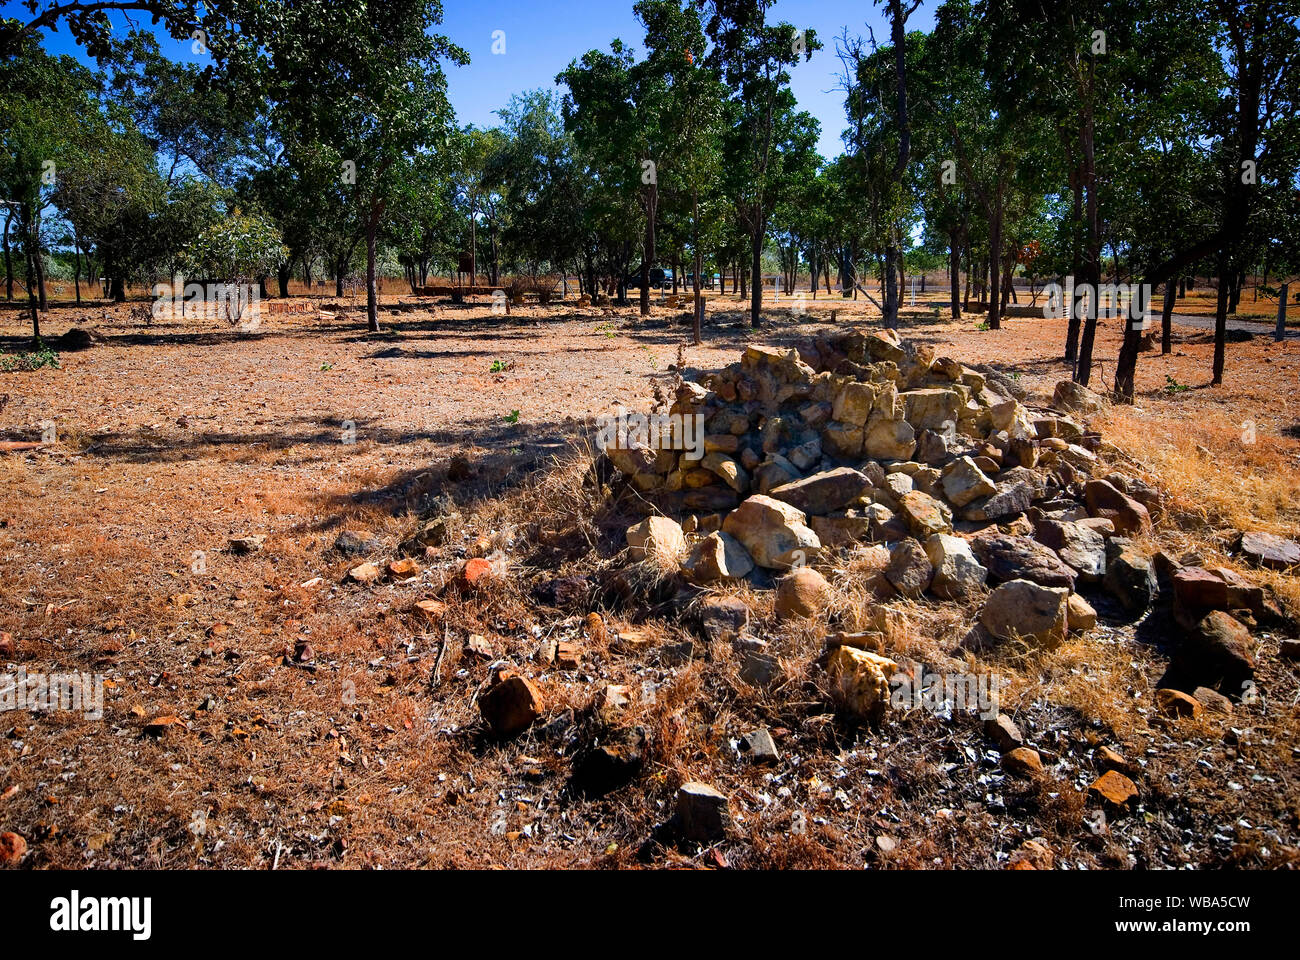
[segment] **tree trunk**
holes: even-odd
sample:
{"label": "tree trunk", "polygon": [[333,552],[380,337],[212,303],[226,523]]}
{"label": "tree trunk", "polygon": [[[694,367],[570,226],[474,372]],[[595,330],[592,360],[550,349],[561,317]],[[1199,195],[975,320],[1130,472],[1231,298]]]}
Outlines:
{"label": "tree trunk", "polygon": [[13,274],[11,254],[9,239],[9,229],[13,214],[8,214],[5,219],[3,231],[3,250],[6,279],[6,300],[13,301]]}
{"label": "tree trunk", "polygon": [[990,244],[989,257],[990,291],[987,323],[990,330],[1000,329],[1000,283],[1001,275],[1000,264],[1002,249],[1002,223],[1003,215],[1001,199],[1001,190],[999,189],[995,198],[993,214],[990,225]]}
{"label": "tree trunk", "polygon": [[641,268],[641,285],[639,301],[639,312],[641,316],[648,316],[650,312],[650,271],[656,256],[656,248],[655,224],[657,213],[657,185],[653,182],[648,185],[646,200],[646,220],[643,258]]}
{"label": "tree trunk", "polygon": [[1171,340],[1172,332],[1172,315],[1175,304],[1175,298],[1177,287],[1172,278],[1166,281],[1164,299],[1162,309],[1162,354],[1167,355],[1172,352]]}
{"label": "tree trunk", "polygon": [[1285,326],[1286,322],[1287,302],[1289,287],[1289,283],[1285,282],[1281,285],[1275,333],[1275,340],[1279,342],[1283,341],[1286,336]]}
{"label": "tree trunk", "polygon": [[378,293],[376,283],[376,248],[379,213],[377,210],[372,212],[367,222],[366,237],[366,254],[367,324],[369,332],[379,332],[378,311]]}
{"label": "tree trunk", "polygon": [[35,272],[31,244],[26,243],[25,248],[27,275],[28,298],[30,315],[33,331],[33,340],[39,344],[41,338],[39,309],[36,292]]}
{"label": "tree trunk", "polygon": [[279,294],[281,298],[289,298],[289,292],[288,286],[291,278],[291,271],[290,264],[287,262],[277,268],[277,278],[279,289]]}
{"label": "tree trunk", "polygon": [[949,267],[950,291],[950,303],[951,315],[953,319],[960,319],[961,315],[960,292],[960,251],[957,234],[953,231],[949,237],[950,244]]}
{"label": "tree trunk", "polygon": [[762,242],[765,231],[761,226],[756,228],[751,236],[751,267],[752,273],[751,300],[751,326],[755,328],[760,326],[763,290],[761,265]]}
{"label": "tree trunk", "polygon": [[1222,385],[1225,365],[1226,324],[1229,311],[1230,297],[1229,256],[1226,247],[1219,253],[1219,283],[1215,319],[1215,335],[1212,385]]}

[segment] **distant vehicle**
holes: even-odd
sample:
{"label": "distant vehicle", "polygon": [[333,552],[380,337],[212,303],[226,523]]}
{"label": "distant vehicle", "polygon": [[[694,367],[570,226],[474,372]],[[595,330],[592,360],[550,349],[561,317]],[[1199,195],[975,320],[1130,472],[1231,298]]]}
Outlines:
{"label": "distant vehicle", "polygon": [[[651,289],[662,289],[670,280],[669,275],[662,268],[652,268],[649,273],[649,281]],[[629,289],[641,289],[641,275],[639,270],[628,275],[625,279],[625,286]]]}

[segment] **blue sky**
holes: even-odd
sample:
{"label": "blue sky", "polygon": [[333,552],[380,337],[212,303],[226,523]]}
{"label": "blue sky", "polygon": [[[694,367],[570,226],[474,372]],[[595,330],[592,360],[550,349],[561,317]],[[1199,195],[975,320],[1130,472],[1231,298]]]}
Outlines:
{"label": "blue sky", "polygon": [[[460,123],[495,124],[495,111],[505,105],[513,94],[540,87],[553,88],[555,75],[589,48],[606,48],[615,36],[639,50],[644,33],[632,14],[632,0],[444,0],[444,33],[470,53],[471,65],[462,68],[448,67],[449,92]],[[820,152],[829,158],[841,152],[840,134],[844,125],[842,95],[837,87],[840,64],[835,54],[835,40],[846,26],[852,34],[866,36],[868,25],[881,42],[889,35],[881,9],[868,0],[778,0],[769,15],[773,22],[784,20],[804,29],[814,28],[825,47],[793,71],[792,88],[801,106],[821,121]],[[46,48],[59,53],[79,53],[65,29],[46,38]],[[936,0],[927,0],[908,23],[910,28],[929,29]],[[163,50],[177,59],[193,60],[189,45],[163,37]],[[0,5],[5,17],[30,18],[20,3],[10,0]],[[504,31],[505,54],[493,55],[493,31]],[[112,18],[125,29],[125,21],[120,13]]]}

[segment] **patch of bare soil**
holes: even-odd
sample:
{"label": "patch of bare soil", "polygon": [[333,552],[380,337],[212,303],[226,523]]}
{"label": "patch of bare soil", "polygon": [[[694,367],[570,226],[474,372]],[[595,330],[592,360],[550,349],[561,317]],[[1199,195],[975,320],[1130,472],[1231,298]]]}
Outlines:
{"label": "patch of bare soil", "polygon": [[[1297,670],[1267,637],[1259,653],[1258,697],[1223,715],[1171,723],[1151,707],[1168,654],[1105,607],[1099,630],[1052,653],[996,666],[1011,682],[1001,705],[1042,755],[1044,776],[1009,777],[976,717],[913,711],[877,728],[849,725],[831,709],[817,659],[828,624],[777,623],[770,592],[734,587],[788,678],[770,691],[747,682],[731,644],[703,642],[679,617],[598,587],[626,562],[624,533],[642,505],[610,497],[592,467],[588,419],[620,403],[644,410],[655,384],[670,382],[682,343],[687,376],[728,365],[752,339],[776,344],[873,320],[862,304],[821,300],[800,316],[775,308],[756,335],[733,297],[713,299],[704,347],[690,347],[687,317],[677,311],[530,306],[496,317],[488,307],[388,303],[382,335],[338,309],[272,318],[251,336],[214,321],[133,321],[128,307],[51,310],[46,333],[91,325],[104,341],[60,356],[60,368],[0,374],[0,440],[55,442],[0,454],[0,632],[0,673],[102,675],[103,719],[65,710],[0,712],[0,827],[26,839],[25,867],[513,866],[992,867],[1036,857],[1040,866],[1295,865],[1297,845]],[[1230,538],[1241,528],[1293,534],[1300,519],[1300,343],[1231,344],[1225,387],[1208,387],[1212,342],[1200,331],[1184,330],[1171,356],[1142,355],[1136,408],[1109,407],[1093,424],[1134,458],[1171,504],[1155,540],[1178,553],[1235,566]],[[970,363],[989,363],[1042,398],[1069,372],[1058,358],[1065,331],[1058,321],[1010,320],[1000,332],[946,320],[925,300],[905,318],[904,336]],[[975,610],[924,602],[891,604],[891,636],[910,658],[938,667],[965,662],[955,649]],[[543,717],[512,740],[489,736],[476,703],[503,660],[529,677],[546,704]],[[730,797],[735,824],[728,840],[707,845],[670,843],[661,832],[686,781],[706,781]],[[611,710],[647,739],[623,745],[642,762],[634,782],[600,797],[577,788],[573,773],[608,729]],[[1085,789],[1108,765],[1099,748],[1113,748],[1140,791],[1136,807],[1100,818]],[[756,765],[739,745],[756,728],[769,729],[781,759]],[[24,349],[24,314],[5,311],[0,348]],[[425,549],[398,549],[431,516],[446,521]],[[1294,578],[1248,570],[1296,608]],[[465,559],[483,558],[490,571],[476,588],[463,583]],[[1102,327],[1096,356],[1116,355],[1120,330]],[[846,558],[835,571],[846,583],[872,575]],[[377,579],[360,583],[349,573],[369,561]]]}

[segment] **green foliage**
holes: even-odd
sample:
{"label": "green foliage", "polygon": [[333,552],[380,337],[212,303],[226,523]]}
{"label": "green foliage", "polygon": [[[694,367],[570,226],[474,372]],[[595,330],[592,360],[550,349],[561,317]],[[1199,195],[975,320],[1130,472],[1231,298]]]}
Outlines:
{"label": "green foliage", "polygon": [[271,273],[288,255],[277,227],[259,216],[236,213],[204,229],[189,247],[184,260],[187,275],[220,281],[250,280]]}

